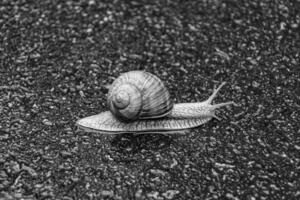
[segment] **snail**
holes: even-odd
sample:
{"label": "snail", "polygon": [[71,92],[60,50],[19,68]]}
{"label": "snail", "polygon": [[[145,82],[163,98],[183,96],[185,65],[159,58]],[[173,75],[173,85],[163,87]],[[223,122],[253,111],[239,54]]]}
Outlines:
{"label": "snail", "polygon": [[225,82],[220,85],[207,100],[202,102],[188,103],[173,103],[169,92],[161,80],[156,76],[150,73],[143,71],[129,71],[120,76],[114,81],[109,90],[107,97],[107,103],[110,110],[99,114],[83,118],[77,121],[77,126],[89,132],[94,132],[106,134],[110,134],[133,133],[137,134],[156,133],[166,134],[177,133],[183,133],[192,128],[197,127],[207,122],[213,118],[219,119],[215,114],[215,110],[222,107],[234,104],[236,104],[232,101],[212,105],[212,102],[221,88],[224,86]]}

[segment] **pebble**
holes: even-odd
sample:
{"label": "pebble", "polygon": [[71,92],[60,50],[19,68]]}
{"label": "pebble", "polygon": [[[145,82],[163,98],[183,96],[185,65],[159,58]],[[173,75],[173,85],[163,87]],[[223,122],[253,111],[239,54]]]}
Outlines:
{"label": "pebble", "polygon": [[64,150],[63,149],[60,153],[63,158],[65,158],[72,157],[72,153]]}
{"label": "pebble", "polygon": [[135,198],[140,199],[142,196],[142,191],[143,193],[142,189],[138,189],[140,190],[137,190],[135,194]]}
{"label": "pebble", "polygon": [[136,60],[141,60],[144,58],[140,55],[136,54],[130,54],[127,56],[131,59]]}
{"label": "pebble", "polygon": [[155,169],[151,169],[150,171],[152,174],[164,176],[166,175],[166,172],[163,171],[158,169],[154,170]]}
{"label": "pebble", "polygon": [[11,173],[14,174],[16,174],[20,172],[20,167],[19,163],[15,162],[16,161],[12,161],[8,164],[10,165],[10,169],[9,167]]}
{"label": "pebble", "polygon": [[51,126],[53,125],[52,122],[47,119],[44,119],[43,122],[44,125]]}
{"label": "pebble", "polygon": [[258,88],[260,85],[258,82],[254,81],[253,80],[252,85],[254,88]]}
{"label": "pebble", "polygon": [[109,190],[104,190],[100,193],[105,197],[113,197],[114,195],[113,191]]}
{"label": "pebble", "polygon": [[36,171],[32,168],[28,166],[24,165],[22,166],[22,170],[24,170],[29,173],[32,177],[37,177],[37,175]]}
{"label": "pebble", "polygon": [[155,191],[153,191],[147,194],[148,199],[149,198],[158,199],[159,195],[159,192]]}
{"label": "pebble", "polygon": [[233,194],[229,193],[227,193],[226,196],[228,199],[235,200],[239,200],[239,198],[235,197]]}
{"label": "pebble", "polygon": [[165,192],[161,195],[163,196],[167,199],[172,199],[176,196],[175,195],[179,193],[179,191],[177,190],[169,190]]}

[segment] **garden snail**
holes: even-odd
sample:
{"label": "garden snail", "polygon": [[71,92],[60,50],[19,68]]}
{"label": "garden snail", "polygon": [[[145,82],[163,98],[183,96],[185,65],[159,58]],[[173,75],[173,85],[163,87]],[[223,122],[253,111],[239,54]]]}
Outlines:
{"label": "garden snail", "polygon": [[211,105],[211,104],[218,92],[225,83],[222,83],[213,93],[208,99],[202,102],[188,103],[180,103],[174,104],[171,99],[170,94],[160,79],[154,75],[143,71],[130,71],[119,76],[113,83],[108,92],[108,104],[110,111],[103,112],[99,114],[84,118],[77,121],[77,126],[89,132],[96,132],[106,134],[134,133],[138,134],[153,133],[160,133],[164,134],[171,133],[180,133],[192,128],[199,126],[207,122],[213,118],[218,118],[215,114],[215,110],[221,107],[233,104],[235,103],[233,101]]}

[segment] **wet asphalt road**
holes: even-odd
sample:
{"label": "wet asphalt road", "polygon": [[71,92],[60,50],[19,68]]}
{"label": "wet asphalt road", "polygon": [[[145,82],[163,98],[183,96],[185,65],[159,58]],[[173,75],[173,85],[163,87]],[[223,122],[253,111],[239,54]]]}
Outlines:
{"label": "wet asphalt road", "polygon": [[[243,199],[251,200],[262,199],[300,199],[300,133],[299,129],[300,91],[299,55],[300,43],[300,1],[239,1],[235,0],[205,1],[119,1],[69,1],[47,0],[40,2],[21,0],[17,1],[1,0],[0,8],[0,199],[230,199],[234,200]],[[175,102],[189,102],[205,100],[215,87],[225,80],[227,82],[215,102],[234,100],[240,106],[221,109],[217,114],[222,121],[213,120],[185,135],[149,135],[133,136],[129,134],[117,136],[106,136],[93,133],[85,133],[74,126],[77,119],[107,110],[106,95],[110,84],[120,73],[136,69],[145,70],[157,75],[165,82]]]}

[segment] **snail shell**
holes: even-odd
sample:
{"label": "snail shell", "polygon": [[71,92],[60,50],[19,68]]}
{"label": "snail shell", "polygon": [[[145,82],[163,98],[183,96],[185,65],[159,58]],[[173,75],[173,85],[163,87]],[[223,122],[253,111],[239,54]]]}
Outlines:
{"label": "snail shell", "polygon": [[105,134],[117,134],[129,132],[137,134],[155,133],[168,134],[185,132],[189,129],[200,126],[213,118],[219,119],[215,114],[216,109],[230,105],[236,104],[232,101],[216,104],[212,104],[213,99],[215,98],[219,90],[223,87],[225,83],[220,85],[207,100],[201,102],[187,103],[179,103],[173,104],[170,98],[170,94],[160,79],[150,73],[141,71],[131,71],[123,74],[115,80],[108,94],[108,104],[110,111],[103,112],[99,114],[83,118],[77,121],[77,126],[89,132],[95,132]]}
{"label": "snail shell", "polygon": [[108,105],[112,113],[120,120],[128,122],[130,121],[134,121],[138,119],[147,119],[160,118],[169,114],[173,107],[173,104],[169,93],[167,89],[161,80],[156,76],[147,72],[139,71],[130,71],[119,76],[113,83],[109,91],[108,96]]}

